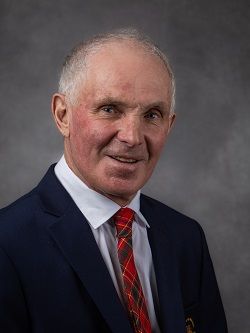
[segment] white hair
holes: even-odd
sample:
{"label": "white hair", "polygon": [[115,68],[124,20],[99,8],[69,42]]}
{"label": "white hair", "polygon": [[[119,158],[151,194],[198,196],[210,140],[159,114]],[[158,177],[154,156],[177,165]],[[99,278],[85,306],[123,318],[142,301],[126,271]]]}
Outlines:
{"label": "white hair", "polygon": [[171,86],[171,91],[170,93],[171,97],[170,112],[174,112],[175,102],[175,82],[174,75],[167,56],[146,36],[135,29],[130,28],[128,29],[120,29],[110,33],[98,35],[87,41],[81,43],[74,47],[70,53],[65,59],[62,69],[59,81],[59,93],[64,94],[73,102],[76,91],[77,84],[83,77],[88,55],[97,51],[103,46],[111,42],[122,41],[133,41],[137,43],[147,51],[159,57],[165,66],[169,75]]}

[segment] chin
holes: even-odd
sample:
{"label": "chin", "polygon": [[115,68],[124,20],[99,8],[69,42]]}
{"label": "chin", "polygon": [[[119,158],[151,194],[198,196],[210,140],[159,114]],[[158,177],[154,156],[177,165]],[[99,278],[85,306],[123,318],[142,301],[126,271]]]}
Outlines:
{"label": "chin", "polygon": [[[117,202],[117,203],[121,201],[127,203],[131,201],[137,192],[140,188],[138,187],[133,187],[130,186],[126,187],[108,187],[105,192],[103,192],[104,195]],[[117,197],[117,201],[116,199]]]}
{"label": "chin", "polygon": [[114,180],[110,180],[110,183],[106,186],[114,193],[124,195],[129,194],[127,195],[132,195],[136,193],[143,185],[142,182],[138,182],[138,179],[135,183],[135,180],[121,179],[112,179]]}

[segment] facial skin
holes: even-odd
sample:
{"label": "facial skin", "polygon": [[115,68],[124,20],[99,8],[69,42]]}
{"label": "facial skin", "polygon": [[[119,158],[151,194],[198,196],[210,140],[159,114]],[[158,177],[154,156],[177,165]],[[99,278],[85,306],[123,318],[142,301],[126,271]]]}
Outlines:
{"label": "facial skin", "polygon": [[98,51],[88,56],[86,73],[82,81],[77,88],[77,103],[70,103],[68,98],[60,94],[54,94],[52,102],[52,110],[57,125],[64,137],[64,150],[66,161],[74,173],[86,184],[92,189],[108,197],[123,207],[130,202],[138,190],[144,185],[151,175],[159,157],[176,115],[169,113],[170,101],[170,79],[165,66],[158,57],[147,52],[140,46],[130,41],[122,41],[120,42],[111,42],[107,45],[102,46]]}

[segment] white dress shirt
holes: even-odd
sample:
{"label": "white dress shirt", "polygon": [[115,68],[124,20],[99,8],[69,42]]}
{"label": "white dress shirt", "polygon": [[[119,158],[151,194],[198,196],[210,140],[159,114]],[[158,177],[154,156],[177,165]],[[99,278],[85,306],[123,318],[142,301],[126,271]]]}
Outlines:
{"label": "white dress shirt", "polygon": [[[110,199],[91,189],[76,176],[67,164],[63,155],[55,167],[55,174],[63,186],[72,198],[75,203],[87,220],[93,233],[95,239],[121,301],[124,304],[121,292],[123,284],[121,270],[117,253],[117,242],[115,228],[113,224],[109,223],[112,217],[121,207]],[[152,332],[157,333],[161,333],[157,321],[155,308],[158,304],[158,298],[157,289],[151,251],[146,230],[149,226],[146,220],[140,212],[140,191],[138,191],[135,197],[127,206],[135,212],[135,220],[132,227],[133,250],[135,263],[138,273],[147,305],[148,312],[152,328]]]}

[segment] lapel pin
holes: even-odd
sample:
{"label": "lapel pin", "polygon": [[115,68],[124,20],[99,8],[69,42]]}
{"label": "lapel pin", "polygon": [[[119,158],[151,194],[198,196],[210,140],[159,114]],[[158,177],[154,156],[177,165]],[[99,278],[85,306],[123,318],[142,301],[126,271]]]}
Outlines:
{"label": "lapel pin", "polygon": [[194,328],[194,322],[191,317],[188,317],[186,320],[186,333],[195,333]]}

